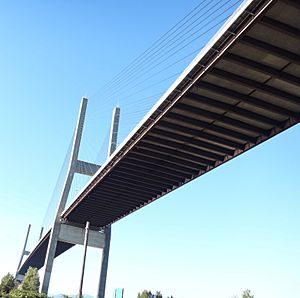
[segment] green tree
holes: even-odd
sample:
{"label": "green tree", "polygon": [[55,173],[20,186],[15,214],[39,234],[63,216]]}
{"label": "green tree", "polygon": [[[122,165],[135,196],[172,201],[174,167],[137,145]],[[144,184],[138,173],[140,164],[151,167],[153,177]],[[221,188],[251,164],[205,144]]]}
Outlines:
{"label": "green tree", "polygon": [[39,287],[40,283],[39,279],[38,270],[35,268],[29,267],[28,271],[27,271],[21,284],[16,288],[11,291],[9,295],[9,298],[45,298],[48,297],[44,294],[39,293]]}
{"label": "green tree", "polygon": [[18,288],[19,290],[33,292],[38,293],[40,284],[38,272],[37,268],[29,267],[29,268],[22,282],[19,286]]}
{"label": "green tree", "polygon": [[248,289],[244,291],[242,295],[242,298],[254,298],[254,295],[251,295],[251,293],[249,289]]}
{"label": "green tree", "polygon": [[163,297],[160,291],[156,291],[156,295],[155,293],[156,298],[163,298]]}
{"label": "green tree", "polygon": [[10,292],[9,297],[10,298],[47,298],[46,294],[30,291],[26,291],[18,289],[14,289]]}
{"label": "green tree", "polygon": [[137,298],[152,298],[153,295],[152,295],[151,291],[144,290],[142,293],[138,293],[138,294]]}
{"label": "green tree", "polygon": [[1,279],[0,286],[0,296],[2,297],[6,297],[11,291],[11,290],[15,288],[15,283],[14,278],[12,274],[8,273]]}

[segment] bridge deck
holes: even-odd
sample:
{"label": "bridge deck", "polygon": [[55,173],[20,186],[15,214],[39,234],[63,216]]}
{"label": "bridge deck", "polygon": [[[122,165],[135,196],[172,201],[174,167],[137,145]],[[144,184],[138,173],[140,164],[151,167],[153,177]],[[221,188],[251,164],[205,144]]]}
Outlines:
{"label": "bridge deck", "polygon": [[233,19],[228,22],[217,37],[196,59],[139,126],[105,165],[100,170],[71,206],[63,213],[63,219],[82,225],[89,220],[93,226],[102,227],[114,222],[193,179],[209,171],[293,125],[299,121],[300,111],[300,43],[300,14],[299,5],[292,1],[251,1],[247,8],[236,13]]}
{"label": "bridge deck", "polygon": [[[171,87],[151,111],[104,165],[99,170],[66,211],[62,214],[62,218],[77,225],[84,226],[87,220],[95,227],[103,227],[109,225],[188,182],[198,177],[299,122],[300,116],[300,17],[300,6],[296,1],[286,0],[255,0],[245,2],[242,6]],[[23,265],[22,270],[31,265],[42,265],[45,256],[40,255],[43,261],[35,262],[38,246]]]}

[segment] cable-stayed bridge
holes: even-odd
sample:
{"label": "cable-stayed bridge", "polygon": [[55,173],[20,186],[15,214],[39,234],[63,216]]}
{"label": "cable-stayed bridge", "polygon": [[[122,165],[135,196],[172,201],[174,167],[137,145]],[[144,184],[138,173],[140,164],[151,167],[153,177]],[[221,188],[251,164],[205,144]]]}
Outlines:
{"label": "cable-stayed bridge", "polygon": [[[111,224],[192,180],[202,175],[294,125],[298,123],[300,118],[300,23],[300,6],[295,0],[253,0],[244,2],[222,28],[163,95],[147,115],[99,169],[93,169],[95,173],[68,208],[59,211],[60,231],[57,235],[57,245],[53,251],[53,258],[69,249],[76,244],[59,237],[64,230],[67,234],[69,229],[81,229],[89,222],[93,231],[97,231],[102,242],[99,247],[109,249],[110,228]],[[54,225],[40,241],[19,269],[19,274],[24,274],[30,265],[41,269],[49,255],[49,248],[53,237]],[[103,285],[98,297],[103,297]]]}

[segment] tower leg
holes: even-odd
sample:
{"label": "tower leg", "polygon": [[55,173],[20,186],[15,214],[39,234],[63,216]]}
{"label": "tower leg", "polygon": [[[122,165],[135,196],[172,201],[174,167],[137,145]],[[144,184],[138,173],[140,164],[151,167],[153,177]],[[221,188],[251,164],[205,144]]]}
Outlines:
{"label": "tower leg", "polygon": [[81,138],[85,115],[87,103],[87,99],[82,97],[81,105],[76,128],[74,137],[73,142],[72,150],[69,165],[68,172],[57,210],[56,215],[51,231],[45,262],[45,270],[41,287],[41,291],[46,294],[48,293],[52,269],[55,256],[58,239],[60,231],[61,224],[60,220],[60,216],[64,209],[66,205],[67,200],[76,168],[76,166]]}
{"label": "tower leg", "polygon": [[98,288],[98,291],[97,298],[104,298],[105,296],[106,280],[108,267],[109,253],[110,249],[111,231],[111,226],[110,226],[105,229],[105,245],[103,249],[102,256],[101,264],[100,277]]}
{"label": "tower leg", "polygon": [[25,276],[18,273],[18,272],[20,268],[22,263],[23,257],[29,254],[29,251],[26,250],[27,243],[31,227],[31,224],[29,224],[27,231],[27,232],[22,253],[18,266],[15,277],[16,277],[17,280],[22,281],[24,277]]}
{"label": "tower leg", "polygon": [[60,229],[60,223],[56,223],[53,225],[49,241],[46,258],[45,263],[45,269],[42,283],[41,292],[47,294],[49,288],[51,276],[55,255]]}
{"label": "tower leg", "polygon": [[[105,228],[105,245],[103,249],[102,256],[101,264],[100,277],[98,287],[97,298],[104,298],[105,296],[106,280],[108,267],[109,253],[110,248],[111,232],[111,226],[109,226]],[[114,152],[117,146],[117,140],[119,123],[120,115],[120,108],[116,107],[113,112],[112,119],[111,127],[109,144],[108,153],[108,157]]]}

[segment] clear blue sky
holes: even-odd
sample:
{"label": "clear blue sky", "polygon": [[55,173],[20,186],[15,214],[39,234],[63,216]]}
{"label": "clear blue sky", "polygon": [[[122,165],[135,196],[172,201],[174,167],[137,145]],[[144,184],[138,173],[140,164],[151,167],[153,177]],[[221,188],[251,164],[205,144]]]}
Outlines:
{"label": "clear blue sky", "polygon": [[[33,225],[30,240],[30,246],[37,240],[41,224],[73,132],[81,97],[87,95],[90,99],[80,158],[93,161],[106,138],[112,107],[118,103],[122,108],[121,140],[142,115],[158,98],[153,97],[149,103],[143,97],[156,93],[154,89],[133,98],[123,92],[101,95],[103,85],[155,41],[201,1],[185,1],[72,1],[61,1],[1,1],[0,6],[0,91],[1,182],[0,207],[0,275],[16,271],[28,223]],[[296,298],[299,293],[300,259],[300,202],[299,165],[300,126],[296,126],[148,206],[113,225],[113,229],[107,286],[107,297],[111,297],[113,288],[125,287],[125,298],[135,298],[138,292],[147,289],[180,298],[192,297],[229,298],[249,287],[256,298]],[[50,293],[77,293],[80,275],[82,247],[76,247],[55,262]],[[100,251],[89,249],[84,292],[95,295],[101,256]],[[174,71],[161,87],[160,92],[176,78]],[[192,50],[200,47],[206,40],[204,36]],[[180,67],[192,60],[191,55]]]}

